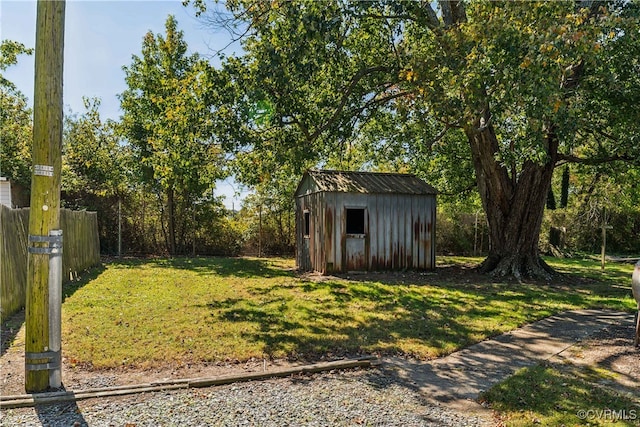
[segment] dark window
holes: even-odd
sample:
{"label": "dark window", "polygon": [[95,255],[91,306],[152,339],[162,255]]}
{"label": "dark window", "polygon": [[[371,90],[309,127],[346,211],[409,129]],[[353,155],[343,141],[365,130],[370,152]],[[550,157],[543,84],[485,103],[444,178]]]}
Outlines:
{"label": "dark window", "polygon": [[365,234],[365,208],[347,208],[346,211],[346,234]]}
{"label": "dark window", "polygon": [[304,236],[307,237],[309,236],[310,232],[310,212],[308,211],[304,211]]}

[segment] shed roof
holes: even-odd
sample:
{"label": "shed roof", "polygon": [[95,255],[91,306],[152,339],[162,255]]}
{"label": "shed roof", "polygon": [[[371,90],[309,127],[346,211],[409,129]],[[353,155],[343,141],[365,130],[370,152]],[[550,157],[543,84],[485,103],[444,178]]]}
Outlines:
{"label": "shed roof", "polygon": [[[387,173],[373,172],[362,172],[327,170],[308,170],[303,177],[300,184],[304,182],[307,176],[314,181],[317,187],[317,191],[335,192],[356,193],[392,193],[401,194],[434,195],[438,192],[429,184],[412,174]],[[299,184],[296,194],[299,194],[301,186]]]}

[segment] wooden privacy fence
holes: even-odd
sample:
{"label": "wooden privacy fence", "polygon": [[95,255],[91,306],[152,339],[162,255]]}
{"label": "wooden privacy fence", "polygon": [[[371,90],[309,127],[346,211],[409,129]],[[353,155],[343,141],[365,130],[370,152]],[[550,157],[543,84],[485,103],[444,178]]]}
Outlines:
{"label": "wooden privacy fence", "polygon": [[[12,209],[0,204],[0,307],[2,320],[24,307],[26,301],[27,257],[29,208],[21,209]],[[73,278],[81,271],[98,264],[100,260],[97,216],[95,212],[73,211],[62,209],[60,218],[61,228],[63,232],[63,282]]]}
{"label": "wooden privacy fence", "polygon": [[97,212],[78,211],[74,211],[63,209],[61,213],[61,228],[63,232],[63,280],[71,279],[76,276],[81,271],[100,263],[100,248],[98,231]]}
{"label": "wooden privacy fence", "polygon": [[26,295],[27,266],[28,222],[29,209],[12,209],[0,204],[0,315],[3,320],[25,305]]}

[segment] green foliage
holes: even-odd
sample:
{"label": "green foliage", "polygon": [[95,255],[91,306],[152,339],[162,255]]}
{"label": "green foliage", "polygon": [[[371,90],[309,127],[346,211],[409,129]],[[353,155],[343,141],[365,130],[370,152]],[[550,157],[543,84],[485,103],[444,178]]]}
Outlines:
{"label": "green foliage", "polygon": [[[636,32],[631,29],[637,22],[636,6],[621,4],[605,4],[596,10],[570,2],[502,3],[474,1],[466,5],[465,20],[455,25],[444,23],[430,14],[430,7],[409,2],[325,3],[321,5],[303,1],[262,4],[237,1],[226,3],[231,12],[251,21],[252,29],[243,45],[248,54],[242,60],[230,59],[227,71],[247,88],[243,93],[250,104],[267,103],[271,108],[271,125],[283,128],[293,125],[297,130],[282,131],[296,137],[285,144],[304,143],[310,156],[333,154],[356,129],[365,128],[373,118],[380,139],[389,135],[384,129],[384,115],[390,114],[406,126],[393,122],[397,132],[381,144],[421,145],[444,129],[460,128],[463,123],[474,121],[487,99],[491,99],[491,119],[502,142],[497,156],[506,165],[521,165],[528,160],[544,162],[546,127],[553,121],[568,149],[591,141],[575,137],[578,127],[593,133],[592,123],[587,123],[593,104],[585,105],[584,98],[595,102],[605,96],[613,109],[611,97],[595,87],[604,83],[609,91],[613,75],[625,70],[619,61],[638,49]],[[586,78],[589,84],[570,95],[562,84],[578,65],[590,68]],[[627,72],[623,73],[626,103],[638,95],[634,85],[636,77]],[[274,129],[260,127],[271,139],[274,135]],[[414,131],[417,126],[423,131],[421,135]]]}
{"label": "green foliage", "polygon": [[[360,150],[357,144],[350,145],[348,141],[358,121],[352,117],[335,114],[335,107],[339,105],[357,114],[365,113],[357,104],[357,95],[350,102],[340,85],[350,79],[367,58],[358,50],[368,45],[369,52],[376,52],[379,43],[372,37],[362,37],[362,32],[350,33],[358,28],[347,16],[340,16],[339,5],[332,3],[308,3],[283,2],[278,3],[257,3],[250,7],[252,16],[259,20],[256,27],[261,33],[261,37],[250,37],[244,40],[244,48],[252,53],[243,58],[230,58],[226,60],[222,72],[228,83],[224,107],[217,111],[219,122],[229,124],[220,129],[238,159],[237,172],[239,180],[252,186],[264,183],[283,185],[277,178],[284,178],[288,189],[290,176],[300,177],[303,170],[321,163],[348,169],[361,166],[363,158],[345,163],[346,152],[356,153]],[[377,71],[371,70],[353,83],[353,91],[367,90],[372,87],[363,77]],[[240,13],[244,6],[241,2],[228,2],[226,6]],[[366,31],[374,33],[379,29],[372,20],[372,27]],[[286,174],[277,174],[281,168],[286,168]],[[328,124],[327,117],[333,117]]]}
{"label": "green foliage", "polygon": [[[31,110],[27,105],[27,98],[16,89],[15,85],[0,74],[0,175],[8,178],[26,188],[30,188],[31,176],[30,168],[31,162],[32,116]],[[28,49],[20,43],[4,39],[0,44],[0,71],[5,71],[9,66],[17,64],[19,54],[31,54],[34,49]]]}
{"label": "green foliage", "polygon": [[205,226],[200,226],[200,232],[196,241],[197,254],[223,256],[238,256],[245,253],[246,225],[243,221],[239,220],[229,213],[224,216],[219,216],[210,222],[204,222]]}
{"label": "green foliage", "polygon": [[[292,197],[295,187],[271,189],[271,191],[262,187],[257,191],[250,195],[244,200],[242,208],[236,217],[236,221],[241,221],[245,224],[243,253],[254,255],[293,255],[295,244],[295,204]],[[292,179],[290,183],[295,186],[298,182]]]}
{"label": "green foliage", "polygon": [[65,122],[63,149],[63,191],[77,191],[90,193],[100,196],[111,196],[124,194],[128,186],[128,158],[130,154],[127,147],[122,145],[116,133],[116,123],[110,120],[102,122],[99,112],[100,100],[96,98],[91,99],[83,98],[85,111],[81,116],[75,115],[66,115]]}
{"label": "green foliage", "polygon": [[[5,40],[0,41],[0,71],[5,71],[9,66],[17,64],[19,55],[23,54],[32,55],[35,49],[27,48],[24,44],[10,40]],[[0,86],[7,89],[16,90],[15,85],[0,74]]]}
{"label": "green foliage", "polygon": [[32,114],[26,99],[21,93],[3,89],[0,92],[0,174],[28,188],[31,180],[30,166],[31,162],[32,118]]}
{"label": "green foliage", "polygon": [[212,103],[216,90],[213,72],[207,63],[196,54],[187,55],[187,46],[173,16],[169,16],[166,22],[166,35],[148,33],[144,37],[141,57],[134,55],[130,67],[124,67],[128,89],[120,95],[121,106],[124,111],[120,129],[131,148],[134,170],[146,189],[154,193],[163,205],[163,229],[167,238],[167,248],[172,254],[179,250],[186,250],[184,243],[189,228],[200,206],[205,204],[217,178],[223,177],[221,148],[213,136]]}
{"label": "green foliage", "polygon": [[476,211],[470,211],[468,205],[459,205],[457,210],[456,205],[450,204],[451,205],[440,206],[437,215],[438,219],[436,233],[436,248],[438,256],[445,255],[479,255],[488,253],[489,245],[489,239],[486,218],[480,207],[476,207]]}
{"label": "green foliage", "polygon": [[208,198],[203,198],[198,201],[198,205],[189,227],[193,234],[190,254],[197,255],[237,256],[241,253],[243,245],[243,226],[233,218],[233,214],[226,210],[222,201],[222,197],[216,197],[212,195]]}
{"label": "green foliage", "polygon": [[[127,203],[133,197],[136,190],[135,185],[131,180],[128,147],[122,144],[116,132],[116,123],[110,120],[103,121],[99,114],[100,100],[96,98],[83,98],[85,110],[80,114],[67,114],[65,118],[63,137],[62,180],[62,198],[64,206],[71,209],[96,211],[98,218],[98,228],[102,254],[116,254],[118,249],[118,215],[119,203],[127,211]],[[127,226],[127,216],[124,215],[123,239],[127,250],[127,242],[134,240]]]}
{"label": "green foliage", "polygon": [[171,15],[166,21],[166,36],[149,33],[144,38],[141,58],[134,55],[132,65],[124,68],[129,89],[120,95],[122,107],[125,113],[122,118],[122,132],[132,147],[134,158],[140,165],[141,178],[152,188],[165,188],[188,189],[196,195],[211,187],[211,179],[219,176],[219,150],[212,138],[212,124],[210,118],[209,91],[213,90],[206,63],[197,54],[187,55],[187,46],[183,39],[183,33],[177,29],[177,21]]}
{"label": "green foliage", "polygon": [[116,254],[118,249],[118,227],[122,227],[121,237],[123,253],[207,253],[233,255],[238,253],[238,235],[225,222],[221,200],[212,193],[215,179],[221,176],[221,152],[212,135],[211,106],[210,99],[214,91],[209,66],[196,55],[186,56],[186,46],[174,18],[168,17],[166,37],[150,33],[144,38],[142,59],[134,56],[131,68],[125,68],[129,89],[120,96],[125,113],[120,123],[101,120],[99,112],[100,100],[85,99],[85,111],[80,115],[71,115],[66,120],[63,165],[63,196],[67,207],[98,211],[99,229],[103,253]]}
{"label": "green foliage", "polygon": [[604,219],[611,228],[607,230],[607,254],[640,254],[640,242],[635,238],[640,232],[640,201],[637,190],[637,183],[640,178],[640,170],[635,166],[610,164],[599,166],[595,168],[573,167],[568,175],[566,167],[555,186],[562,189],[566,184],[568,202],[566,207],[553,212],[546,213],[542,236],[542,247],[546,249],[546,241],[550,227],[565,227],[566,237],[564,251],[575,252],[600,253],[602,241],[602,224]]}

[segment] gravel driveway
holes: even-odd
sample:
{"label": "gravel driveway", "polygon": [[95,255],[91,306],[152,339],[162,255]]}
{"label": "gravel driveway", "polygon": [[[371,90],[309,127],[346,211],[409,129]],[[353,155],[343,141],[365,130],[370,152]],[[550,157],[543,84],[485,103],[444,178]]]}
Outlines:
{"label": "gravel driveway", "polygon": [[70,404],[44,405],[37,408],[12,409],[3,411],[0,421],[3,426],[120,426],[127,427],[156,426],[404,426],[484,426],[483,418],[455,412],[451,409],[426,402],[414,388],[390,372],[380,368],[339,371],[207,388],[159,392],[104,399],[93,399]]}

